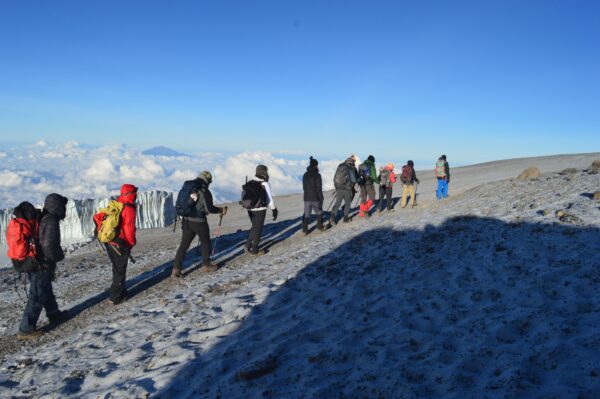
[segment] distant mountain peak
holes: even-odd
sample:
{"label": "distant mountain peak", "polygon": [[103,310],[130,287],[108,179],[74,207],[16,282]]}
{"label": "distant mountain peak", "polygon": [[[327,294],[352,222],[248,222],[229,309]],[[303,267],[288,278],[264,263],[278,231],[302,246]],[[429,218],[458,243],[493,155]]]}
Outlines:
{"label": "distant mountain peak", "polygon": [[167,147],[161,146],[156,146],[143,151],[141,153],[145,155],[156,156],[175,157],[188,156],[187,154],[181,153],[177,151]]}

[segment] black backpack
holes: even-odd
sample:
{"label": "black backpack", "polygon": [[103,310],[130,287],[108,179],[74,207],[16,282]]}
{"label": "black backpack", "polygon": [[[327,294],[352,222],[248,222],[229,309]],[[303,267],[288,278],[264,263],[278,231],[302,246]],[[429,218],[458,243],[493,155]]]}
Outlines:
{"label": "black backpack", "polygon": [[177,215],[184,217],[190,216],[194,213],[195,203],[190,200],[190,195],[195,192],[198,192],[200,188],[200,183],[199,185],[198,179],[194,180],[185,181],[181,189],[178,194],[175,206],[175,208]]}
{"label": "black backpack", "polygon": [[335,173],[334,178],[334,186],[337,188],[345,188],[349,181],[349,170],[348,166],[344,163],[343,163],[338,166],[338,167]]}
{"label": "black backpack", "polygon": [[255,180],[250,180],[243,185],[242,188],[241,200],[239,202],[242,207],[249,210],[266,206],[267,202],[265,196],[266,198],[266,192],[263,187],[262,182]]}

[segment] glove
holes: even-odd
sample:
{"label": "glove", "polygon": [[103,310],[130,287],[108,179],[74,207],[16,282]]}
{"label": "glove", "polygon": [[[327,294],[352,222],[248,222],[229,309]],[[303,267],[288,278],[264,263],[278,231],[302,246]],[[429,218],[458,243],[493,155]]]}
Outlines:
{"label": "glove", "polygon": [[273,220],[274,222],[277,219],[278,215],[278,209],[276,208],[272,210]]}
{"label": "glove", "polygon": [[191,194],[190,197],[191,198],[192,198],[195,203],[198,199],[197,192],[196,194],[195,192]]}
{"label": "glove", "polygon": [[221,216],[225,216],[227,214],[228,208],[229,207],[225,206],[221,208]]}
{"label": "glove", "polygon": [[420,180],[419,179],[415,179],[415,181],[418,183],[416,184],[420,184]]}

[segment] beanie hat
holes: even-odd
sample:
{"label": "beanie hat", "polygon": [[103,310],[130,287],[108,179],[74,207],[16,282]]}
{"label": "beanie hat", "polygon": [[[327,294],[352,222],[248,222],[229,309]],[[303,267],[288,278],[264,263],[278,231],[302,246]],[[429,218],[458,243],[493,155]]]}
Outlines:
{"label": "beanie hat", "polygon": [[395,165],[394,164],[390,162],[390,164],[389,162],[386,166],[389,170],[393,170],[395,167]]}
{"label": "beanie hat", "polygon": [[209,185],[212,183],[212,174],[208,171],[204,171],[199,174],[198,178],[204,181]]}
{"label": "beanie hat", "polygon": [[367,159],[368,160],[371,162],[375,162],[375,159],[373,155],[369,155]]}
{"label": "beanie hat", "polygon": [[310,155],[309,164],[311,166],[318,166],[318,161],[311,156]]}
{"label": "beanie hat", "polygon": [[264,180],[267,181],[269,180],[268,170],[267,166],[261,164],[256,167],[256,169],[255,176]]}
{"label": "beanie hat", "polygon": [[446,155],[442,155],[440,158],[445,161],[446,161]]}
{"label": "beanie hat", "polygon": [[411,160],[410,159],[407,163],[409,166],[414,167],[414,162]]}

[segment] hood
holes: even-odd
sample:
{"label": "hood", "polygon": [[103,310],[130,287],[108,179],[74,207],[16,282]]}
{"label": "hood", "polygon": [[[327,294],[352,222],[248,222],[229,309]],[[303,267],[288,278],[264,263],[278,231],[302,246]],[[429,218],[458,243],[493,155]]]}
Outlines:
{"label": "hood", "polygon": [[13,209],[13,215],[17,218],[21,218],[27,220],[34,220],[38,219],[40,211],[34,207],[31,203],[25,201],[25,202],[20,203],[17,207]]}
{"label": "hood", "polygon": [[383,168],[391,172],[393,172],[394,168],[394,165],[390,163],[388,164]]}
{"label": "hood", "polygon": [[131,184],[123,184],[120,191],[121,194],[119,198],[119,202],[133,204],[135,201],[137,194],[137,187]]}
{"label": "hood", "polygon": [[309,165],[306,170],[308,171],[306,172],[318,173],[319,171],[318,166],[314,165]]}
{"label": "hood", "polygon": [[346,164],[353,166],[355,166],[355,157],[351,156],[352,157],[348,157],[345,161]]}
{"label": "hood", "polygon": [[374,164],[374,160],[371,160],[369,157],[368,159],[364,161],[364,164],[371,166],[375,165]]}
{"label": "hood", "polygon": [[65,218],[66,214],[66,206],[68,199],[61,195],[56,193],[52,193],[47,196],[45,200],[44,207],[44,211],[52,215],[57,217],[61,220]]}

